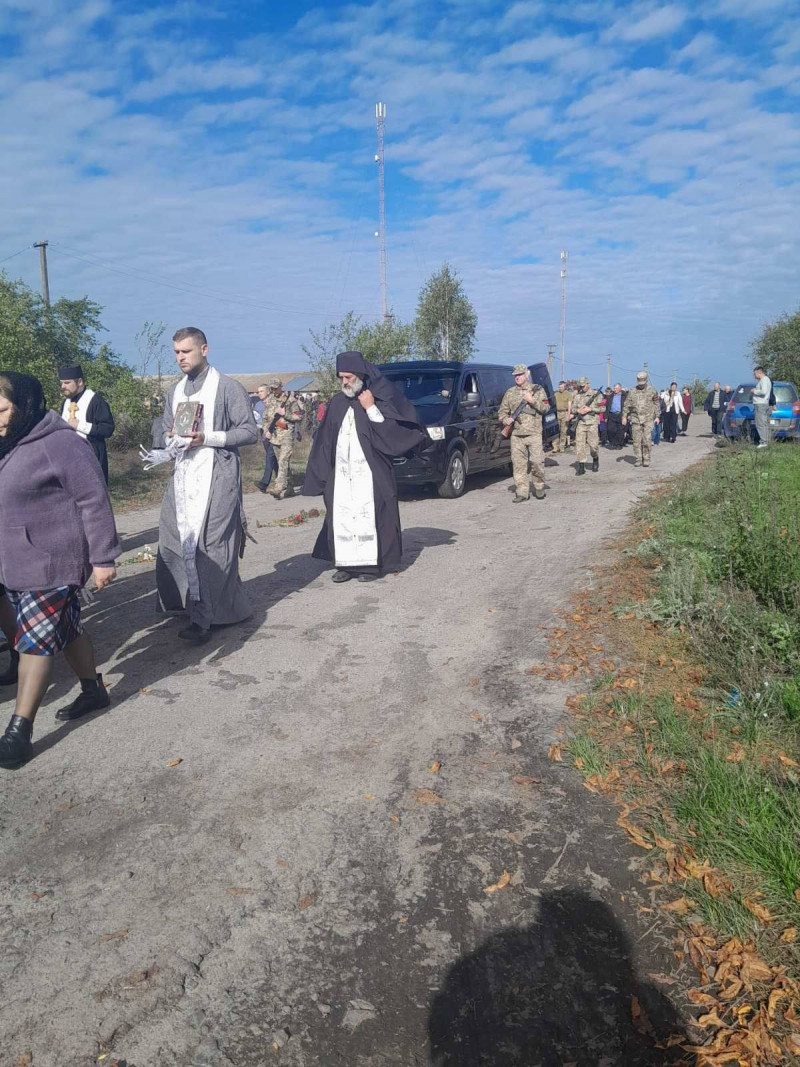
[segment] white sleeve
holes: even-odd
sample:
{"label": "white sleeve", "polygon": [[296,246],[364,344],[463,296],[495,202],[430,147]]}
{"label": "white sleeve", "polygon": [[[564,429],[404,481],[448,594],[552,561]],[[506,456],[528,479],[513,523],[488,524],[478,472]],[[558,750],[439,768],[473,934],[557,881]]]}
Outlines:
{"label": "white sleeve", "polygon": [[204,442],[205,446],[222,448],[226,447],[226,443],[227,435],[225,431],[220,430],[216,431],[207,431],[204,435]]}
{"label": "white sleeve", "polygon": [[378,408],[376,404],[373,403],[370,407],[366,409],[366,413],[371,422],[380,423],[385,421],[384,417]]}

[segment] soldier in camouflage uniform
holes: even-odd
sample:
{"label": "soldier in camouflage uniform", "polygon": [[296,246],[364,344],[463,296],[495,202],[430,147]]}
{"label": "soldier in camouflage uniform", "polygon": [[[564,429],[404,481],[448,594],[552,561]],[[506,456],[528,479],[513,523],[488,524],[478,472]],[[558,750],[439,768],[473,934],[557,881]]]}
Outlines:
{"label": "soldier in camouflage uniform", "polygon": [[658,395],[648,383],[648,375],[645,370],[637,374],[636,388],[628,391],[623,408],[622,423],[624,427],[630,420],[632,433],[635,462],[635,466],[650,466],[651,434],[653,424],[659,422],[659,408],[653,405]]}
{"label": "soldier in camouflage uniform", "polygon": [[570,419],[569,409],[573,399],[573,392],[567,389],[565,381],[560,381],[555,394],[555,399],[559,428],[559,435],[553,446],[553,451],[557,453],[562,451],[566,451],[569,447],[569,432],[568,428]]}
{"label": "soldier in camouflage uniform", "polygon": [[[536,499],[544,499],[544,454],[542,432],[542,415],[548,411],[549,403],[546,392],[540,386],[532,384],[528,369],[523,363],[513,367],[514,385],[507,390],[502,399],[498,413],[498,420],[505,426],[513,425],[510,440],[513,471],[516,491],[513,503],[529,500],[531,479]],[[515,421],[511,416],[522,402],[528,403]]]}
{"label": "soldier in camouflage uniform", "polygon": [[[269,381],[270,391],[265,400],[262,426],[265,439],[271,443],[278,463],[278,469],[274,485],[266,491],[278,499],[285,495],[288,489],[290,473],[290,463],[294,442],[294,429],[293,424],[299,421],[302,415],[300,408],[283,390],[282,384],[279,378],[274,378]],[[277,414],[278,418],[270,435],[269,428]]]}
{"label": "soldier in camouflage uniform", "polygon": [[599,468],[599,434],[598,427],[602,393],[591,388],[588,378],[584,377],[578,381],[578,389],[573,396],[572,411],[577,418],[575,438],[577,466],[577,475],[582,475],[586,473],[587,445],[592,457],[592,470],[596,472]]}

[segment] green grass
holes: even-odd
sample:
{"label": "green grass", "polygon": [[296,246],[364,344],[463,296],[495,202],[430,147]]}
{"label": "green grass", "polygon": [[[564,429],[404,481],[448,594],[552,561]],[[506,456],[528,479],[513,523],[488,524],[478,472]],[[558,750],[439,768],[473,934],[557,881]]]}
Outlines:
{"label": "green grass", "polygon": [[[617,732],[578,735],[570,744],[571,755],[582,758],[582,774],[607,773],[617,758],[640,773],[625,784],[625,797],[639,801],[651,815],[653,828],[684,843],[699,858],[709,860],[734,887],[721,897],[707,895],[700,881],[691,879],[682,887],[711,927],[725,934],[757,939],[764,951],[800,975],[800,948],[778,942],[780,930],[800,921],[800,766],[800,713],[800,447],[777,444],[766,452],[739,445],[718,451],[711,461],[640,507],[637,516],[647,534],[630,554],[655,574],[657,589],[652,599],[627,609],[668,629],[681,630],[693,660],[704,668],[703,688],[695,693],[704,704],[691,712],[658,688],[611,699],[605,673],[596,680],[590,699],[604,702],[616,721]],[[767,907],[776,922],[764,925],[743,904],[745,896]]]}

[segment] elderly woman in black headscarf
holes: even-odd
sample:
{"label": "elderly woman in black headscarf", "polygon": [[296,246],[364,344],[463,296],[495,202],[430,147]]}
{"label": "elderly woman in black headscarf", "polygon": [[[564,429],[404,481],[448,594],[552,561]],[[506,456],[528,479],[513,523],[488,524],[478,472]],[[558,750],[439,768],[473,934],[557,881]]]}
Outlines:
{"label": "elderly woman in black headscarf", "polygon": [[3,606],[0,623],[13,626],[13,654],[18,664],[18,683],[15,712],[0,740],[0,768],[15,768],[32,757],[32,724],[50,682],[55,654],[62,653],[81,683],[81,692],[71,704],[56,713],[56,718],[65,722],[109,706],[109,699],[96,668],[93,647],[81,624],[79,592],[91,574],[100,590],[114,578],[114,561],[119,549],[114,520],[103,473],[95,455],[54,411],[47,411],[41,383],[29,375],[0,371],[0,578],[10,610]]}
{"label": "elderly woman in black headscarf", "polygon": [[314,439],[302,491],[305,496],[323,495],[327,511],[324,524],[312,554],[317,558],[335,562],[334,582],[344,582],[356,577],[365,582],[399,567],[402,553],[402,539],[392,459],[401,457],[426,439],[425,430],[419,425],[413,405],[360,352],[345,352],[337,356],[336,367],[342,390],[332,398]]}

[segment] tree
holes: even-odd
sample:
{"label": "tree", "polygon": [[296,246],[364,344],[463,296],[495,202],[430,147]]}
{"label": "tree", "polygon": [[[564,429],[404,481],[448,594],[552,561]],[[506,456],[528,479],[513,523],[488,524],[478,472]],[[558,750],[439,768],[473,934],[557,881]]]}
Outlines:
{"label": "tree", "polygon": [[405,324],[392,316],[374,323],[363,323],[359,316],[350,310],[340,322],[329,326],[317,333],[309,329],[311,339],[310,346],[303,345],[302,349],[308,357],[311,368],[315,373],[321,394],[327,399],[339,389],[335,366],[336,355],[343,351],[360,351],[368,362],[379,364],[410,358],[414,355],[415,329],[412,324]]}
{"label": "tree", "polygon": [[467,361],[475,351],[475,336],[477,317],[471,304],[464,293],[459,275],[445,262],[440,271],[432,275],[422,288],[419,295],[416,322],[416,333],[419,350],[426,358],[433,359]]}
{"label": "tree", "polygon": [[112,446],[123,447],[128,444],[126,426],[135,437],[149,424],[144,398],[145,389],[133,372],[107,344],[98,344],[98,335],[104,329],[100,319],[102,307],[86,297],[75,300],[59,299],[48,309],[38,294],[20,282],[13,282],[0,272],[0,367],[35,376],[42,384],[48,404],[60,411],[62,399],[59,388],[58,367],[81,363],[88,384],[105,395],[120,429],[111,440]]}
{"label": "tree", "polygon": [[764,325],[760,334],[751,344],[751,348],[754,364],[763,366],[771,379],[776,380],[792,381],[800,387],[800,309],[792,315],[785,314],[776,321]]}
{"label": "tree", "polygon": [[710,378],[700,378],[695,376],[689,384],[689,388],[695,407],[702,407],[708,393],[711,383]]}
{"label": "tree", "polygon": [[158,397],[163,395],[162,379],[164,366],[166,361],[167,348],[163,341],[163,335],[166,329],[166,325],[163,321],[158,323],[145,321],[142,327],[135,336],[139,358],[139,373],[142,378],[154,377],[156,381],[155,386]]}

